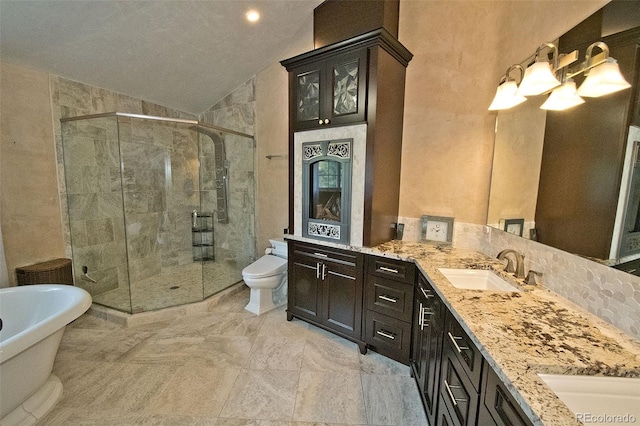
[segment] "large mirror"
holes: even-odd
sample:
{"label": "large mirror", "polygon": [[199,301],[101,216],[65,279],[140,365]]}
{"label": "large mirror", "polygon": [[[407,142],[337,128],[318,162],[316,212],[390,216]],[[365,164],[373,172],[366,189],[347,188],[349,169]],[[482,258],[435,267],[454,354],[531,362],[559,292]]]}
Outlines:
{"label": "large mirror", "polygon": [[[638,71],[640,67],[640,1],[613,1],[559,38],[558,44],[561,54],[577,50],[583,62],[586,47],[597,40],[609,44],[610,56],[617,59],[622,73],[632,85],[631,89],[598,98],[588,98],[585,103],[566,111],[546,111],[539,108],[548,96],[533,97],[512,109],[500,111],[497,116],[493,166],[487,224],[509,232],[631,272],[636,269],[640,275],[640,267],[630,266],[635,259],[640,265],[640,234],[636,241],[632,231],[640,227],[636,214],[629,215],[627,205],[633,203],[634,189],[631,184],[639,178],[633,176],[636,160],[640,161],[631,139],[640,140],[640,131],[633,125],[638,125]],[[574,78],[579,86],[585,76],[579,75]]]}

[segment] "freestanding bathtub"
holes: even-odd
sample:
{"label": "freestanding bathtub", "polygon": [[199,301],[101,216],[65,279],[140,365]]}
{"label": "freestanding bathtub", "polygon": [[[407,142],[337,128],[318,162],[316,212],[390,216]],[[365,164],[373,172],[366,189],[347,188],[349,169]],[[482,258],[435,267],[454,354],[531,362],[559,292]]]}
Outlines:
{"label": "freestanding bathtub", "polygon": [[66,325],[87,311],[91,304],[91,296],[84,290],[75,286],[48,284],[5,288],[0,289],[0,317],[2,325],[0,329],[0,422],[1,426],[17,424],[34,424],[51,410],[62,395],[62,383],[52,372],[54,360]]}

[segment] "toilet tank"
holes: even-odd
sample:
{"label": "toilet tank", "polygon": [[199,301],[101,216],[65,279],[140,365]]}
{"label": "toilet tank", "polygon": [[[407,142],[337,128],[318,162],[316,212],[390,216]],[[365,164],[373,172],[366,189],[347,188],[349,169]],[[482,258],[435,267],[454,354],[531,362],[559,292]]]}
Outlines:
{"label": "toilet tank", "polygon": [[285,242],[283,238],[275,238],[269,240],[273,248],[271,254],[275,255],[282,258],[287,258],[288,254],[286,240]]}

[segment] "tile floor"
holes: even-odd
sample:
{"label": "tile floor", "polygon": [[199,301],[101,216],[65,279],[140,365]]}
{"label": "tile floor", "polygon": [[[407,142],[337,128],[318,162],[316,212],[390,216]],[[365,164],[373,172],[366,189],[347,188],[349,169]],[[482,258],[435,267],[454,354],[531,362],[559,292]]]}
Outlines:
{"label": "tile floor", "polygon": [[64,384],[64,395],[52,412],[42,420],[41,425],[204,425],[227,426],[397,425],[407,426],[427,424],[416,387],[407,367],[372,352],[361,356],[356,345],[299,320],[288,322],[283,308],[258,317],[243,310],[249,298],[247,289],[207,312],[192,314],[174,320],[125,328],[86,314],[67,327],[54,367],[54,372]]}

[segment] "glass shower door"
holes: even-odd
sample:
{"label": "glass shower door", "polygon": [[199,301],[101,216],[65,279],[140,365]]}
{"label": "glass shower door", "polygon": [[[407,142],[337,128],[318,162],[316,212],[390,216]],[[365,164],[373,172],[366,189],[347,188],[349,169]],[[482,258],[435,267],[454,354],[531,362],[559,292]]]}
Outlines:
{"label": "glass shower door", "polygon": [[198,137],[194,124],[120,116],[119,120],[124,206],[132,306],[132,313],[158,309],[203,300],[202,271],[202,261],[193,257],[193,211],[200,211],[200,188],[198,154]]}

